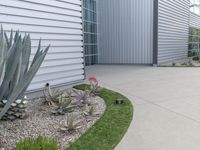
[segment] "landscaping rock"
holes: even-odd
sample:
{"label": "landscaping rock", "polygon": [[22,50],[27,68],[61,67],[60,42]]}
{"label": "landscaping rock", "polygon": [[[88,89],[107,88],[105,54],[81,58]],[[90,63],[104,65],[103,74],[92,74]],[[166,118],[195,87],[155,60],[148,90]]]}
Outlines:
{"label": "landscaping rock", "polygon": [[19,104],[23,101],[20,99],[19,99],[15,101],[18,105]]}
{"label": "landscaping rock", "polygon": [[[22,119],[26,114],[26,109],[28,101],[27,100],[23,100],[19,99],[17,100],[11,104],[11,108],[8,111],[4,116],[2,119],[3,120],[7,120]],[[0,111],[1,111],[7,102],[7,100],[2,100],[0,103]]]}
{"label": "landscaping rock", "polygon": [[7,117],[5,118],[8,119],[12,121],[16,119],[16,117],[12,115],[10,115]]}
{"label": "landscaping rock", "polygon": [[12,107],[16,107],[18,105],[16,103],[12,103],[11,105]]}
{"label": "landscaping rock", "polygon": [[[11,111],[16,112],[12,115],[6,114],[3,118],[3,119],[8,121],[1,121],[0,123],[3,127],[3,131],[0,127],[0,150],[4,148],[7,150],[12,150],[16,143],[25,138],[26,137],[37,137],[40,135],[45,135],[46,137],[53,138],[59,142],[59,149],[62,150],[66,149],[69,145],[69,144],[74,142],[76,140],[92,126],[100,117],[104,112],[106,107],[104,102],[101,98],[97,97],[91,97],[90,99],[91,103],[97,104],[96,105],[96,109],[100,116],[96,117],[92,117],[89,122],[85,121],[86,125],[85,123],[79,130],[79,132],[76,132],[72,134],[68,134],[65,132],[60,132],[60,128],[62,128],[64,124],[62,123],[66,122],[67,116],[67,114],[63,115],[52,115],[51,112],[53,109],[52,107],[47,105],[43,105],[43,101],[40,99],[31,100],[26,106],[27,106],[27,113],[24,113],[25,109],[22,109],[17,106],[22,105],[23,101],[15,107],[8,111]],[[74,113],[75,115],[79,115],[83,120],[87,120],[87,117],[83,116],[81,111],[78,108]],[[17,118],[19,118],[26,118],[23,120]]]}
{"label": "landscaping rock", "polygon": [[7,100],[2,100],[3,104],[6,104],[7,102]]}

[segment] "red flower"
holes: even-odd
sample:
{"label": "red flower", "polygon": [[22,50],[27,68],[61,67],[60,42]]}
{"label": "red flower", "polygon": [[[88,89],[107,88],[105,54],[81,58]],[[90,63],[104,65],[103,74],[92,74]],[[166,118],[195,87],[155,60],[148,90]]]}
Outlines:
{"label": "red flower", "polygon": [[92,77],[88,78],[88,81],[96,83],[98,83],[97,79],[95,78],[97,77]]}

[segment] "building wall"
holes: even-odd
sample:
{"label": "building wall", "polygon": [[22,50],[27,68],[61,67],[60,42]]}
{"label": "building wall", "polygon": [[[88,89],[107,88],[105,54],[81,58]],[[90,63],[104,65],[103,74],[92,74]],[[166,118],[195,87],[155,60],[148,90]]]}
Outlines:
{"label": "building wall", "polygon": [[32,42],[32,53],[31,60],[35,54],[39,39],[42,38],[42,46],[46,46],[51,42],[51,47],[43,63],[36,76],[29,87],[29,91],[39,89],[44,87],[45,83],[49,83],[54,86],[63,84],[67,84],[80,81],[84,79],[83,50],[83,44],[82,27],[81,0],[50,0],[46,1],[40,0],[0,0],[0,24],[2,24],[4,29],[8,31],[11,29],[16,30],[20,30],[24,34],[25,32],[31,34]]}
{"label": "building wall", "polygon": [[200,29],[200,15],[198,15],[192,12],[190,12],[190,24],[189,22],[190,26],[191,27]]}
{"label": "building wall", "polygon": [[153,50],[153,0],[98,0],[98,31],[99,37],[98,41],[99,47],[99,63],[110,64],[152,64]]}
{"label": "building wall", "polygon": [[186,58],[188,53],[188,36],[189,30],[188,32],[189,26],[189,0],[159,0],[158,15],[158,64],[163,64],[161,63],[169,62],[180,59]]}

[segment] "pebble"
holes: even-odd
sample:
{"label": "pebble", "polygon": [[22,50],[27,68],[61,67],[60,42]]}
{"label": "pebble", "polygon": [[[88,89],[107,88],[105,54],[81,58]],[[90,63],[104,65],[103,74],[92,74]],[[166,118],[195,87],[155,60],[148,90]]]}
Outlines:
{"label": "pebble", "polygon": [[12,103],[12,104],[10,105],[14,107],[18,105],[16,103]]}
{"label": "pebble", "polygon": [[7,102],[7,100],[2,100],[2,101],[5,105]]}
{"label": "pebble", "polygon": [[[2,121],[0,124],[0,131],[4,131],[5,131],[6,134],[1,134],[1,132],[0,133],[0,141],[7,141],[0,144],[0,150],[12,150],[16,143],[17,142],[26,137],[36,137],[40,135],[45,135],[46,137],[55,138],[58,142],[59,140],[59,148],[66,148],[78,138],[81,136],[78,132],[71,135],[61,132],[59,132],[60,128],[64,126],[63,122],[66,122],[67,114],[62,116],[57,116],[51,115],[52,108],[48,106],[44,105],[42,105],[42,103],[41,99],[36,99],[36,100],[28,102],[27,106],[28,114],[29,116],[24,120],[18,119],[11,122],[12,121]],[[97,104],[96,108],[100,114],[98,117],[93,117],[91,122],[87,123],[86,128],[84,124],[83,126],[84,127],[80,129],[80,133],[83,133],[89,128],[98,120],[105,110],[106,107],[104,101],[100,98],[91,98],[91,101],[95,101]],[[14,117],[18,117],[21,113],[18,114],[14,114],[18,116],[7,116],[11,118],[9,119],[14,119]],[[17,108],[20,110],[17,104],[17,107],[13,107],[16,109]],[[83,120],[87,118],[82,118]],[[21,102],[19,105],[22,104]],[[77,112],[78,114],[78,109]]]}
{"label": "pebble", "polygon": [[22,100],[20,99],[19,99],[15,101],[17,104],[20,104]]}

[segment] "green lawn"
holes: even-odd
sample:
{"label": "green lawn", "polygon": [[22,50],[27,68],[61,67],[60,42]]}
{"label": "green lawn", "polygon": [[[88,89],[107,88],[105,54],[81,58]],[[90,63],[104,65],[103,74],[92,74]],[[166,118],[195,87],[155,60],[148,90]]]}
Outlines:
{"label": "green lawn", "polygon": [[[99,96],[104,99],[106,104],[107,108],[103,116],[99,119],[95,125],[91,128],[83,135],[73,144],[66,150],[113,150],[123,137],[127,130],[132,120],[133,114],[133,107],[130,101],[124,96],[118,93],[104,88],[105,89],[102,89]],[[125,100],[125,103],[121,105],[117,105],[115,104],[115,100],[121,98]],[[88,85],[83,84],[83,85],[76,86],[75,88],[79,89],[84,90],[88,88]]]}

